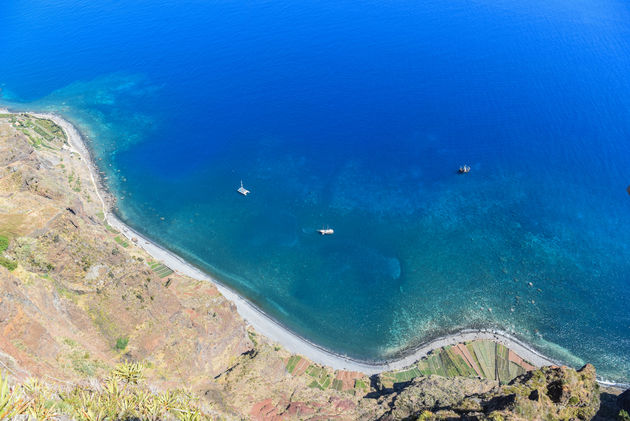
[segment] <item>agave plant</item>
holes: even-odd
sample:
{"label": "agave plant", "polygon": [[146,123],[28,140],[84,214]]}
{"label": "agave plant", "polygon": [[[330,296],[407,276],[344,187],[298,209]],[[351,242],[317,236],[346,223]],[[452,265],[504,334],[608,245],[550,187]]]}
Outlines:
{"label": "agave plant", "polygon": [[164,412],[168,412],[169,411],[177,406],[179,402],[176,395],[173,392],[167,391],[158,395],[157,398],[158,402]]}
{"label": "agave plant", "polygon": [[177,392],[180,402],[184,402],[188,404],[192,403],[193,401],[197,401],[200,399],[194,395],[190,390],[184,389],[178,389]]}
{"label": "agave plant", "polygon": [[133,416],[135,412],[136,404],[134,397],[129,395],[125,395],[117,401],[113,402],[110,401],[114,410],[116,419],[127,419],[134,418]]}
{"label": "agave plant", "polygon": [[128,385],[131,384],[138,384],[143,378],[143,366],[138,363],[132,363],[126,362],[119,365],[113,370],[112,375],[113,376],[120,379]]}
{"label": "agave plant", "polygon": [[140,407],[140,411],[142,416],[141,418],[151,421],[156,421],[162,419],[164,414],[163,407],[155,396],[149,394],[149,397],[143,401]]}
{"label": "agave plant", "polygon": [[82,421],[104,421],[111,418],[108,413],[106,401],[99,395],[95,394],[88,390],[76,388],[69,395],[61,396],[64,402],[71,406],[75,418]]}
{"label": "agave plant", "polygon": [[81,408],[78,412],[78,419],[82,421],[105,421],[109,419],[106,414],[103,408],[97,410],[89,409],[86,410]]}
{"label": "agave plant", "polygon": [[201,413],[197,410],[177,410],[175,411],[177,419],[181,421],[201,421],[202,417]]}
{"label": "agave plant", "polygon": [[26,411],[28,404],[21,395],[18,390],[10,388],[8,384],[8,378],[4,377],[0,371],[0,420],[10,419],[15,416],[22,414]]}
{"label": "agave plant", "polygon": [[42,399],[37,399],[30,404],[27,412],[29,416],[36,420],[41,421],[47,421],[56,419],[58,415],[56,411],[56,407],[54,403],[48,404]]}
{"label": "agave plant", "polygon": [[22,385],[22,389],[29,395],[47,395],[48,389],[40,380],[31,377],[26,380]]}
{"label": "agave plant", "polygon": [[110,377],[105,384],[104,393],[108,398],[114,400],[119,399],[122,395],[122,391],[120,390],[118,381],[116,377]]}
{"label": "agave plant", "polygon": [[29,378],[21,385],[21,389],[30,399],[27,410],[30,418],[43,421],[55,419],[57,416],[56,406],[53,401],[53,394],[50,388],[46,384],[35,378]]}
{"label": "agave plant", "polygon": [[18,415],[23,414],[30,419],[46,421],[56,419],[62,414],[70,415],[74,419],[82,421],[102,421],[132,419],[139,419],[153,421],[176,418],[183,421],[199,421],[207,418],[197,407],[197,399],[190,391],[184,390],[169,391],[158,393],[139,383],[143,380],[142,365],[135,363],[127,363],[119,365],[104,383],[99,382],[90,386],[75,386],[67,392],[54,391],[49,386],[36,379],[28,379],[23,385],[10,389],[7,380],[0,374],[0,421],[13,418]]}

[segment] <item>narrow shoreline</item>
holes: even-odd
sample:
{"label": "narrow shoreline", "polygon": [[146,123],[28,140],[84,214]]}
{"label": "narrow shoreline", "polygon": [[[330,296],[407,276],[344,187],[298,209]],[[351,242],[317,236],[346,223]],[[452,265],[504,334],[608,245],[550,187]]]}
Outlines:
{"label": "narrow shoreline", "polygon": [[[506,332],[494,329],[466,329],[428,341],[412,349],[403,357],[386,361],[364,361],[351,358],[326,349],[293,332],[272,318],[246,299],[187,261],[134,230],[119,219],[112,211],[113,199],[99,176],[99,171],[81,134],[74,125],[57,114],[26,112],[13,112],[5,108],[0,108],[0,113],[17,114],[27,114],[37,117],[51,120],[63,129],[67,137],[70,150],[78,154],[87,167],[98,197],[102,205],[104,217],[107,223],[119,231],[130,240],[136,238],[138,242],[132,242],[143,249],[155,259],[161,261],[175,271],[195,279],[213,283],[221,293],[234,304],[240,316],[258,333],[279,344],[292,353],[302,355],[314,362],[337,369],[361,372],[368,375],[378,374],[382,372],[402,369],[410,366],[434,350],[450,345],[477,340],[491,340],[504,345],[537,367],[548,365],[562,365],[562,362],[556,361],[543,355],[528,345]],[[615,383],[599,379],[598,382],[606,386],[617,387],[626,387],[624,383]]]}

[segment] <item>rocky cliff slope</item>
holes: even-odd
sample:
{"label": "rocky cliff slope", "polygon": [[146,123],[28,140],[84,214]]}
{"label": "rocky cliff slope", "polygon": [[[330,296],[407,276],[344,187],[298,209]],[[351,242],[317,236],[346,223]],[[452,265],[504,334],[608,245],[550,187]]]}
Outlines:
{"label": "rocky cliff slope", "polygon": [[[292,355],[246,326],[232,305],[212,285],[174,273],[105,223],[101,204],[85,162],[69,146],[62,130],[50,121],[31,116],[2,114],[0,118],[0,369],[10,380],[5,393],[0,390],[0,420],[3,416],[2,399],[14,392],[14,402],[23,402],[22,412],[41,404],[51,409],[50,418],[69,417],[91,419],[75,409],[82,392],[101,402],[116,402],[124,399],[111,399],[112,380],[136,397],[148,394],[142,407],[136,401],[122,413],[117,406],[107,408],[110,418],[146,418],[146,402],[159,402],[151,396],[168,391],[194,402],[195,416],[230,419],[506,419],[589,419],[595,416],[617,418],[616,396],[601,394],[595,381],[595,370],[590,365],[578,372],[560,367],[535,370],[513,352],[493,343],[473,343],[445,348],[410,368],[370,378],[360,373],[333,370]],[[125,362],[136,362],[141,367],[142,379],[131,383],[117,373]],[[156,418],[179,417],[184,413],[172,408]],[[33,397],[39,387],[49,391],[44,403]],[[600,395],[607,406],[600,410]]]}

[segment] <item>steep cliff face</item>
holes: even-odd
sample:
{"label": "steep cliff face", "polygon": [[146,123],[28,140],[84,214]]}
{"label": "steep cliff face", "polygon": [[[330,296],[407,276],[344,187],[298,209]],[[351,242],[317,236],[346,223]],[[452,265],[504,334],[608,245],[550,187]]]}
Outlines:
{"label": "steep cliff face", "polygon": [[[403,370],[369,378],[363,374],[327,368],[290,354],[247,327],[234,308],[212,285],[179,275],[151,257],[104,222],[102,207],[84,161],[70,149],[61,129],[49,121],[28,116],[0,115],[0,342],[0,369],[16,383],[33,376],[55,388],[68,388],[68,384],[88,386],[108,376],[114,366],[125,360],[142,363],[147,385],[152,390],[185,388],[198,398],[207,415],[229,419],[399,419],[465,417],[473,419],[587,419],[597,411],[598,395],[594,369],[589,366],[578,372],[565,368],[546,368],[521,375],[508,385],[499,385],[532,367],[498,344],[472,343],[439,350],[427,359]],[[465,376],[450,378],[432,375]]]}
{"label": "steep cliff face", "polygon": [[[96,375],[107,371],[112,364],[124,358],[152,363],[157,378],[167,383],[197,385],[200,378],[213,377],[229,368],[239,356],[251,350],[253,345],[233,306],[212,285],[173,274],[163,278],[148,265],[149,256],[126,242],[102,221],[101,206],[85,166],[76,154],[67,149],[64,139],[47,131],[49,138],[33,141],[37,133],[28,129],[32,126],[45,131],[47,126],[35,118],[21,118],[18,124],[0,121],[0,152],[4,165],[0,170],[0,234],[8,238],[8,248],[2,253],[5,259],[18,265],[12,271],[0,266],[0,349],[12,357],[7,364],[31,374],[73,379]],[[158,373],[162,370],[173,374],[164,377]]]}

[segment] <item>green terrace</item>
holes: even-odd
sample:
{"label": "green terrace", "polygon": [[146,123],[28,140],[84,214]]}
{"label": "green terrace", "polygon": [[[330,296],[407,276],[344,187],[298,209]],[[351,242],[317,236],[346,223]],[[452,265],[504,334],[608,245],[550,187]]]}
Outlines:
{"label": "green terrace", "polygon": [[523,360],[512,351],[503,345],[492,341],[480,340],[454,346],[448,346],[434,351],[411,367],[405,370],[389,372],[382,374],[381,379],[384,387],[391,387],[395,384],[407,382],[418,376],[428,376],[433,374],[445,377],[461,376],[466,377],[477,377],[495,380],[505,383],[522,374],[534,368],[531,364]]}
{"label": "green terrace", "polygon": [[163,278],[170,275],[174,273],[174,271],[165,265],[159,262],[149,262],[149,265],[153,272],[154,272],[161,278]]}
{"label": "green terrace", "polygon": [[118,244],[125,248],[129,247],[129,243],[121,237],[120,236],[116,236],[114,239]]}
{"label": "green terrace", "polygon": [[325,369],[312,365],[307,369],[306,373],[312,377],[313,377],[313,381],[309,385],[309,387],[314,388],[318,388],[324,390],[328,388],[331,384],[331,375]]}
{"label": "green terrace", "polygon": [[309,380],[308,386],[312,388],[317,388],[323,390],[330,388],[340,391],[361,394],[365,393],[368,389],[369,379],[361,373],[346,372],[341,370],[331,372],[325,367],[310,363],[307,359],[297,355],[293,355],[286,361],[286,369],[291,375],[298,376],[306,375]]}
{"label": "green terrace", "polygon": [[27,136],[31,143],[36,148],[45,147],[50,149],[54,149],[49,143],[57,138],[61,139],[65,142],[67,139],[62,129],[52,121],[23,115],[1,114],[0,118],[9,118],[11,123],[13,123],[21,132]]}
{"label": "green terrace", "polygon": [[[380,375],[380,382],[384,388],[391,388],[396,384],[405,383],[421,376],[439,375],[445,377],[474,377],[497,380],[503,383],[507,383],[517,376],[535,368],[535,367],[501,344],[491,341],[480,340],[472,342],[443,347],[432,352],[427,356],[408,368],[384,373]],[[340,370],[331,372],[324,367],[310,363],[307,359],[297,355],[292,355],[286,362],[286,371],[296,377],[304,375],[309,376],[309,387],[323,389],[332,388],[339,391],[348,391],[356,393],[366,393],[369,388],[369,379],[359,373],[353,373]]]}

